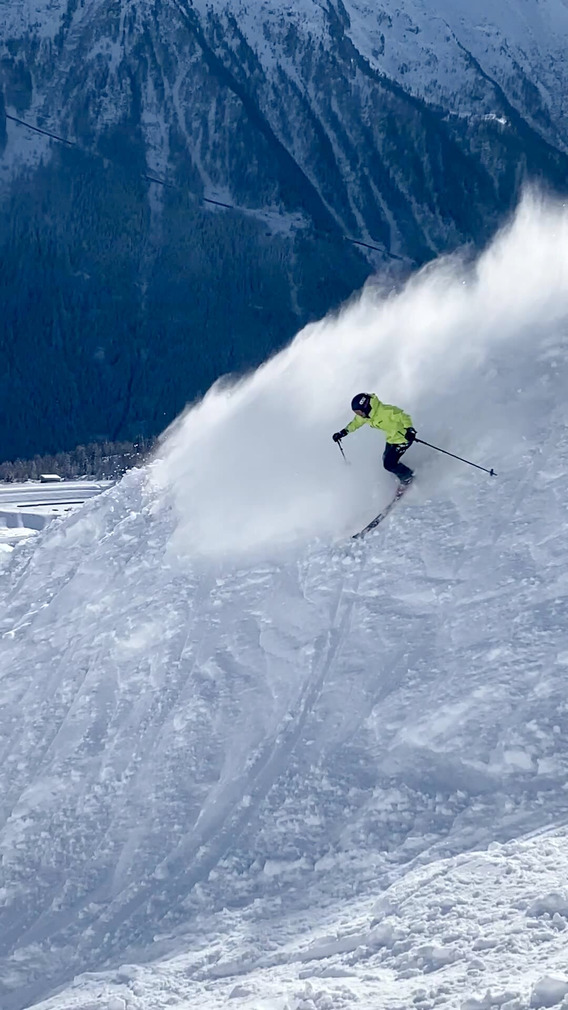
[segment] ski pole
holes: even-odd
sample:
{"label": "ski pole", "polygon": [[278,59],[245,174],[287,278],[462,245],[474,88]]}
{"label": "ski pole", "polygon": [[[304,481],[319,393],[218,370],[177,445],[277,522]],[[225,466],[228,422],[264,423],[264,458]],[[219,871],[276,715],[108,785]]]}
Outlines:
{"label": "ski pole", "polygon": [[431,444],[419,438],[415,438],[413,442],[423,444],[435,450],[445,454],[490,474],[492,476],[497,476],[497,475],[493,468],[488,469],[445,450]]}
{"label": "ski pole", "polygon": [[338,440],[336,444],[337,444],[345,462],[348,463],[343,449],[341,444],[341,440]]}

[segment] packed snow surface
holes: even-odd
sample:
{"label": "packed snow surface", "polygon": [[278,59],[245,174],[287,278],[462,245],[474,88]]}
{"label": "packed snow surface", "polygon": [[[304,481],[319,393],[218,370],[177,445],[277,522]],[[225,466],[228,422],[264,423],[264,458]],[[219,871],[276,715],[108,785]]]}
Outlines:
{"label": "packed snow surface", "polygon": [[73,512],[87,500],[111,485],[109,481],[93,482],[79,481],[65,481],[57,484],[28,481],[20,484],[0,482],[0,565],[3,556],[11,551],[14,545],[43,529],[53,518]]}
{"label": "packed snow surface", "polygon": [[[168,431],[155,461],[14,550],[2,569],[0,641],[0,1003],[3,1010],[145,1010],[241,1007],[247,1010],[525,1009],[568,1004],[567,674],[568,634],[566,393],[568,385],[568,212],[527,198],[514,221],[475,265],[453,258],[431,265],[396,294],[370,287],[342,313],[305,329],[289,348],[238,384],[220,384]],[[365,428],[345,440],[346,464],[329,436],[350,419],[349,400],[366,389],[409,410],[421,437],[498,471],[494,478],[419,445],[407,454],[418,480],[383,526],[360,542],[349,538],[393,493],[393,478],[380,470],[381,436]]]}

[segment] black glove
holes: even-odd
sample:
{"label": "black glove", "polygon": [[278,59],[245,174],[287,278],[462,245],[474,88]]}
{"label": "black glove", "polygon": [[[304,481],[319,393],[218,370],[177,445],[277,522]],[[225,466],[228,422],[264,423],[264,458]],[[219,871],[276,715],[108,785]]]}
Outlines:
{"label": "black glove", "polygon": [[347,429],[343,428],[341,431],[334,433],[332,437],[334,442],[339,442],[342,438],[346,437],[348,433]]}
{"label": "black glove", "polygon": [[412,427],[406,428],[405,436],[408,443],[411,444],[415,441],[417,434],[416,430]]}

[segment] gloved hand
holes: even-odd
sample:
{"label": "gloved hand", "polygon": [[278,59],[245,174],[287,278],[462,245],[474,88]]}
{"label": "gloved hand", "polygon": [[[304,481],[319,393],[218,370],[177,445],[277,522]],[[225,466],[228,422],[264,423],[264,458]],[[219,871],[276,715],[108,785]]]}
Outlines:
{"label": "gloved hand", "polygon": [[339,442],[342,438],[346,437],[348,433],[347,429],[342,429],[341,431],[334,433],[332,437],[334,442]]}
{"label": "gloved hand", "polygon": [[412,427],[406,428],[405,436],[408,443],[411,444],[413,443],[417,436],[417,431]]}

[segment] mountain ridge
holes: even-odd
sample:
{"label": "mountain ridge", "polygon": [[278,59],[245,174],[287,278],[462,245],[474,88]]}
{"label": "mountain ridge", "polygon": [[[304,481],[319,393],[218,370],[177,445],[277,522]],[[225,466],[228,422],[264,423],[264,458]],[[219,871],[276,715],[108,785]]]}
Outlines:
{"label": "mountain ridge", "polygon": [[[3,459],[66,448],[97,439],[151,437],[222,374],[255,367],[306,323],[339,306],[374,273],[395,284],[399,274],[466,243],[482,247],[515,205],[527,180],[565,193],[568,168],[563,98],[553,93],[552,82],[563,82],[566,71],[554,38],[566,29],[566,7],[555,1],[525,7],[534,13],[528,55],[522,51],[523,20],[511,13],[491,27],[489,4],[481,27],[440,2],[438,19],[416,0],[390,11],[360,2],[283,4],[208,3],[91,2],[41,3],[1,4],[0,87],[6,112],[63,137],[79,149],[66,149],[0,115],[4,147],[0,178],[0,254],[7,265],[0,293],[6,306],[0,340],[9,369],[0,389]],[[41,388],[30,388],[22,377],[31,358],[70,410],[67,418]],[[233,211],[204,209],[204,198],[230,204]],[[16,409],[23,396],[34,406],[28,419]],[[347,245],[345,237],[380,247],[378,251]],[[145,177],[155,175],[169,185],[160,188]],[[508,24],[512,34],[506,48],[501,43]]]}

